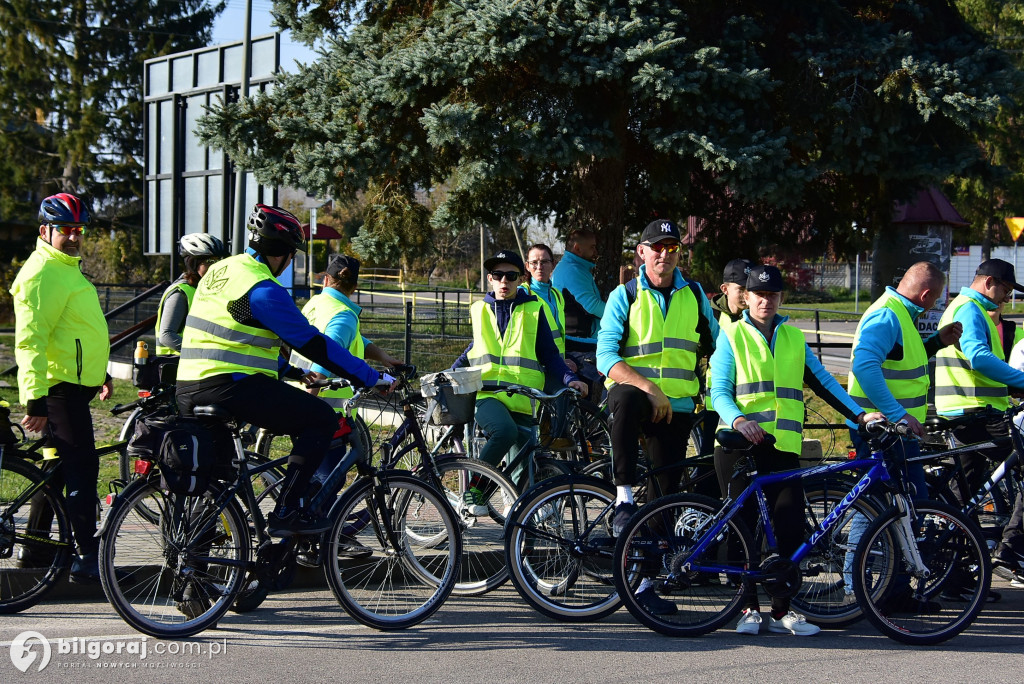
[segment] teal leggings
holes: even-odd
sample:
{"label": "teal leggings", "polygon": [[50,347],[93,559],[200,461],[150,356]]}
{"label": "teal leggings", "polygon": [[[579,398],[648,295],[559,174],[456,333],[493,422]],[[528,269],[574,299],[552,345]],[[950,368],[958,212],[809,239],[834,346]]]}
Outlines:
{"label": "teal leggings", "polygon": [[[489,397],[476,402],[475,416],[477,424],[488,438],[486,443],[477,456],[489,464],[497,466],[507,455],[511,458],[524,446],[535,439],[535,428],[531,415],[511,411],[499,400]],[[518,487],[527,472],[525,461],[509,475]],[[515,452],[509,453],[516,446]]]}

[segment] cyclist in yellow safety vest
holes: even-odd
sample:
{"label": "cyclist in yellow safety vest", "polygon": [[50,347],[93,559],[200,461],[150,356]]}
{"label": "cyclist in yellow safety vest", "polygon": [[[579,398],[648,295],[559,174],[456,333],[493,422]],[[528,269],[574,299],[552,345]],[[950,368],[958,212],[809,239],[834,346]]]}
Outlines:
{"label": "cyclist in yellow safety vest", "polygon": [[[481,368],[484,385],[523,385],[543,391],[546,373],[561,379],[562,383],[578,390],[585,396],[587,389],[566,366],[556,345],[538,297],[517,287],[524,273],[524,263],[518,254],[510,250],[501,250],[483,263],[491,290],[482,300],[474,302],[471,307],[473,341],[451,367],[475,366]],[[515,446],[522,448],[535,437],[531,405],[528,397],[497,392],[478,392],[475,412],[476,424],[489,437],[478,458],[496,466]],[[518,486],[525,471],[524,464],[520,464],[510,476]]]}
{"label": "cyclist in yellow safety vest", "polygon": [[[956,342],[962,329],[960,323],[951,323],[923,341],[916,325],[919,316],[933,307],[943,290],[945,276],[939,268],[928,262],[919,262],[908,268],[896,288],[887,287],[885,293],[868,308],[858,324],[851,353],[851,368],[848,379],[848,392],[866,410],[880,410],[890,422],[905,422],[916,435],[923,436],[929,386],[928,360],[943,347]],[[850,547],[847,551],[844,566],[844,601],[854,601],[852,567],[856,545],[870,521],[865,516],[855,513],[849,528]],[[909,611],[934,610],[938,604],[922,604],[913,597],[908,582],[902,580],[896,591],[891,591],[885,600],[887,609]],[[923,464],[907,463],[907,477],[920,499],[929,497]],[[868,457],[871,447],[851,423],[850,436],[859,457]],[[920,454],[920,443],[917,439],[903,438],[898,448],[907,459]]]}
{"label": "cyclist in yellow safety vest", "polygon": [[[681,246],[680,228],[670,220],[657,220],[645,226],[636,249],[641,262],[638,276],[610,292],[598,334],[597,368],[607,376],[608,404],[612,416],[611,435],[616,503],[612,518],[612,532],[617,536],[638,508],[633,499],[633,487],[638,484],[637,469],[640,436],[644,436],[650,466],[663,471],[648,483],[649,498],[678,491],[699,385],[697,374],[697,355],[703,330],[710,346],[719,329],[708,300],[699,284],[687,281],[677,269]],[[651,612],[674,611],[676,607],[658,596],[652,584],[646,577],[638,588],[637,597]]]}
{"label": "cyclist in yellow safety vest", "polygon": [[[823,399],[844,416],[859,424],[882,418],[881,414],[864,412],[823,367],[806,343],[802,331],[786,323],[787,317],[778,315],[784,285],[781,273],[775,266],[754,266],[748,274],[746,300],[748,308],[740,322],[722,329],[711,363],[714,401],[723,426],[737,430],[750,442],[759,475],[800,467],[804,413],[803,387],[805,382]],[[777,552],[783,557],[789,557],[802,543],[804,531],[803,490],[798,481],[779,485],[766,493],[778,544]],[[803,636],[818,633],[819,629],[791,610],[789,597],[774,597],[772,601],[769,631]],[[734,475],[736,462],[748,452],[716,449],[715,463],[720,485],[725,496],[736,496],[749,485],[747,475]],[[736,628],[740,634],[757,634],[762,621],[756,587],[746,586],[746,608]],[[749,504],[741,514],[751,530],[756,528],[757,511]],[[765,436],[771,434],[775,440],[774,445],[764,444]]]}
{"label": "cyclist in yellow safety vest", "polygon": [[309,372],[291,367],[281,355],[282,343],[363,388],[384,381],[393,387],[394,379],[378,372],[308,323],[277,278],[291,264],[296,250],[304,247],[304,236],[296,217],[280,208],[257,203],[248,219],[250,251],[228,258],[215,265],[199,283],[185,326],[177,381],[177,402],[183,415],[191,415],[193,406],[218,403],[237,419],[293,439],[292,451],[274,511],[268,517],[268,531],[275,536],[315,534],[328,530],[331,521],[311,514],[304,498],[312,476],[322,460],[338,425],[335,413],[326,403],[278,379],[282,377],[313,377]]}
{"label": "cyclist in yellow safety vest", "polygon": [[[980,264],[970,287],[964,287],[947,307],[940,321],[940,326],[954,321],[961,323],[963,330],[957,347],[947,347],[936,355],[935,399],[937,414],[944,416],[955,416],[989,407],[1004,411],[1009,405],[1009,392],[1024,392],[1024,373],[1006,363],[1006,355],[996,325],[987,314],[1009,300],[1013,291],[1024,292],[1024,286],[1017,284],[1013,265],[1000,259],[990,259]],[[962,502],[969,499],[986,477],[988,461],[999,462],[1009,453],[1008,448],[997,448],[967,453],[960,456],[970,492],[962,492],[955,479],[950,487]],[[1007,426],[1002,422],[980,420],[961,427],[954,434],[959,441],[966,444],[1007,437]],[[1024,543],[1016,553],[1004,543],[996,550],[995,561],[1008,563],[1024,558]],[[1020,496],[1010,523],[1004,531],[1004,538],[1020,525]]]}
{"label": "cyclist in yellow safety vest", "polygon": [[179,243],[179,254],[183,259],[185,269],[181,276],[171,283],[164,292],[158,306],[155,326],[156,336],[156,353],[162,355],[178,355],[181,347],[181,333],[199,281],[212,265],[229,255],[220,238],[204,233],[191,233],[182,237]]}

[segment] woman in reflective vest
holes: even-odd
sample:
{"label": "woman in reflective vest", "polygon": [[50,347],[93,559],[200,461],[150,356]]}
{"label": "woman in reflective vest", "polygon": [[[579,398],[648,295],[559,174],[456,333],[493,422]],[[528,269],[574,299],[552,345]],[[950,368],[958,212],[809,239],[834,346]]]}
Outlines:
{"label": "woman in reflective vest", "polygon": [[179,254],[183,259],[185,267],[183,274],[173,282],[164,292],[159,303],[155,325],[156,337],[156,353],[163,355],[172,354],[176,355],[180,352],[184,325],[197,285],[212,264],[229,256],[223,244],[217,237],[203,233],[192,233],[182,237],[179,243]]}
{"label": "woman in reflective vest", "polygon": [[[748,308],[741,321],[721,329],[712,362],[714,404],[723,426],[735,429],[754,445],[752,452],[760,475],[799,467],[804,409],[803,386],[805,381],[827,402],[846,417],[859,423],[882,418],[881,414],[866,414],[823,367],[808,347],[800,330],[785,323],[787,318],[777,314],[783,288],[782,274],[774,266],[754,266],[748,274],[746,301]],[[791,555],[802,541],[804,528],[803,497],[802,487],[799,481],[765,489],[778,544],[777,552],[784,557]],[[736,462],[746,454],[720,449],[716,450],[715,464],[723,494],[736,497],[750,483],[746,475],[734,476]],[[789,611],[789,598],[773,598],[769,627],[771,631],[808,635],[820,630],[806,623],[802,615]],[[761,621],[756,589],[748,586],[746,606],[736,630],[741,633],[756,633]],[[744,510],[743,516],[750,529],[755,529],[757,515],[752,504]],[[766,434],[775,437],[775,445],[765,444]]]}
{"label": "woman in reflective vest", "polygon": [[[471,310],[473,341],[452,367],[471,365],[481,368],[484,385],[522,385],[542,390],[545,384],[545,371],[563,379],[563,383],[586,395],[586,387],[566,366],[559,352],[537,297],[517,287],[524,272],[523,260],[514,252],[504,249],[484,263],[491,290],[484,299],[473,303]],[[478,392],[475,416],[478,426],[489,438],[477,457],[496,466],[514,445],[525,446],[534,437],[534,421],[529,398],[521,395],[510,396],[500,392]],[[520,463],[511,478],[518,484],[524,469]]]}

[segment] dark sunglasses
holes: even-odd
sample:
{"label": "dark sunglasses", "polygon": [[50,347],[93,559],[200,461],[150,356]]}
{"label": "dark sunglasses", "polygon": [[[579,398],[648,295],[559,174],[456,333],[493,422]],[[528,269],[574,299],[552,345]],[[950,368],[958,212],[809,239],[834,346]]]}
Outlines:
{"label": "dark sunglasses", "polygon": [[491,271],[490,275],[493,280],[498,281],[502,280],[509,281],[514,281],[518,280],[522,277],[520,273],[516,271]]}
{"label": "dark sunglasses", "polygon": [[659,254],[665,251],[670,254],[674,254],[680,250],[681,245],[677,243],[669,245],[662,242],[656,243],[644,243],[648,248]]}
{"label": "dark sunglasses", "polygon": [[85,225],[61,225],[51,224],[51,228],[55,229],[65,236],[69,236],[73,234],[82,235],[85,231]]}

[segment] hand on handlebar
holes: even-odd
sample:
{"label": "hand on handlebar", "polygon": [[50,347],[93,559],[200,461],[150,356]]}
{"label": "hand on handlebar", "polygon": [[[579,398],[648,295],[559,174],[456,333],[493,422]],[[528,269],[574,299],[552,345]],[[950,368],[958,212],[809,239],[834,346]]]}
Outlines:
{"label": "hand on handlebar", "polygon": [[393,391],[399,382],[399,379],[385,372],[381,372],[378,380],[374,387],[379,390],[381,394],[386,395]]}
{"label": "hand on handlebar", "polygon": [[898,421],[897,425],[903,424],[907,426],[907,430],[918,437],[923,437],[925,433],[925,429],[921,422],[909,414],[907,414]]}
{"label": "hand on handlebar", "polygon": [[317,396],[319,393],[322,385],[315,385],[320,381],[328,379],[325,375],[313,371],[309,371],[300,378],[300,382],[306,386],[306,392],[312,395]]}
{"label": "hand on handlebar", "polygon": [[581,381],[577,380],[569,383],[568,387],[572,388],[579,392],[582,397],[587,397],[588,393],[588,388],[587,384]]}

